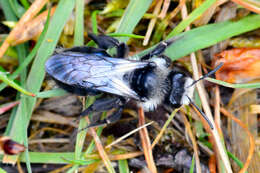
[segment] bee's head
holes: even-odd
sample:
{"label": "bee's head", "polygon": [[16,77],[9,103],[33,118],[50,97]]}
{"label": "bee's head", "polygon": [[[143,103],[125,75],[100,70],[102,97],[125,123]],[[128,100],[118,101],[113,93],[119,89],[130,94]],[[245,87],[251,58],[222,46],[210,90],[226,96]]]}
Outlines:
{"label": "bee's head", "polygon": [[194,81],[192,78],[181,72],[172,71],[169,75],[168,78],[170,82],[170,92],[168,96],[166,102],[171,105],[170,106],[174,108],[178,108],[182,106],[183,105],[188,105],[190,102],[188,98],[188,97],[192,98],[193,97],[194,89],[194,85],[190,86]]}
{"label": "bee's head", "polygon": [[218,65],[215,69],[203,76],[197,80],[193,80],[192,78],[185,74],[181,72],[177,71],[173,71],[169,74],[168,78],[170,82],[170,92],[165,101],[168,104],[173,108],[178,108],[184,105],[192,104],[202,115],[209,124],[212,129],[213,127],[213,126],[205,115],[194,103],[192,99],[193,97],[195,85],[198,81],[202,80],[207,77],[215,73],[223,64],[222,62],[220,65]]}

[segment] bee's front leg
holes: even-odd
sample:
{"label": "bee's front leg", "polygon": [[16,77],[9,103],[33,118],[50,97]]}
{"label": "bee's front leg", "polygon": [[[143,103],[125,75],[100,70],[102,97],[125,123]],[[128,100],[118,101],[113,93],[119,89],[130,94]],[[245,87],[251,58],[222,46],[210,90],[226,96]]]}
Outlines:
{"label": "bee's front leg", "polygon": [[143,56],[142,55],[141,60],[147,60],[153,57],[154,56],[161,57],[162,54],[163,56],[163,53],[167,47],[171,45],[171,44],[177,40],[178,40],[182,37],[177,37],[179,36],[175,37],[174,37],[165,41],[160,42],[155,48]]}

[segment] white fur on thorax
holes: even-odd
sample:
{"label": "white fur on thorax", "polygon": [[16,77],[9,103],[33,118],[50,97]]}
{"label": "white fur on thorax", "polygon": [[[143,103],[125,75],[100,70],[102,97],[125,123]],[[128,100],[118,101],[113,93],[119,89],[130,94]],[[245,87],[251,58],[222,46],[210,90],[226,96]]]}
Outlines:
{"label": "white fur on thorax", "polygon": [[184,91],[183,95],[181,99],[181,104],[184,105],[188,105],[190,102],[188,98],[188,97],[192,99],[193,97],[195,86],[196,85],[192,85],[191,87],[191,83],[192,84],[194,80],[192,78],[188,77],[186,77],[186,80],[184,86]]}
{"label": "white fur on thorax", "polygon": [[169,89],[168,86],[166,79],[168,75],[170,70],[166,65],[166,60],[162,58],[158,58],[158,57],[156,58],[152,58],[148,61],[150,61],[154,62],[157,66],[155,70],[156,75],[159,76],[158,83],[159,87],[158,85],[155,92],[154,90],[153,96],[146,101],[144,102],[138,102],[138,105],[144,108],[142,109],[147,112],[148,111],[152,111],[156,109],[158,105],[160,105],[163,101],[163,100]]}

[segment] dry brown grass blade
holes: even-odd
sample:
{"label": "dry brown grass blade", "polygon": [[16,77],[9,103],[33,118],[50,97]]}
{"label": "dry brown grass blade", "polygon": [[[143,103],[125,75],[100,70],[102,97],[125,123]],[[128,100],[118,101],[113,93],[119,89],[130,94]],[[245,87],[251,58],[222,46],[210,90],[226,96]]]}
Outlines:
{"label": "dry brown grass blade", "polygon": [[173,118],[177,111],[178,113],[179,109],[180,108],[176,109],[171,113],[171,114],[167,121],[165,123],[163,127],[160,131],[158,135],[156,137],[152,144],[152,148],[158,143],[160,139],[163,135],[163,134],[165,131],[167,127]]}
{"label": "dry brown grass blade", "polygon": [[208,163],[209,167],[209,169],[210,173],[216,173],[216,158],[214,153],[213,155],[211,155]]}
{"label": "dry brown grass blade", "polygon": [[224,108],[220,108],[220,110],[223,114],[224,115],[230,118],[236,122],[238,124],[245,130],[248,135],[250,144],[250,147],[248,152],[248,156],[243,168],[239,171],[239,173],[243,173],[246,172],[247,168],[248,168],[253,156],[255,148],[255,143],[254,138],[250,131],[249,131],[247,127],[242,121],[238,119],[231,113]]}
{"label": "dry brown grass blade", "polygon": [[29,141],[29,144],[33,144],[46,143],[63,143],[61,144],[66,143],[71,143],[71,140],[68,138],[50,138],[46,139],[34,139]]}
{"label": "dry brown grass blade", "polygon": [[28,139],[30,140],[34,138],[37,134],[42,133],[44,133],[46,131],[50,131],[63,134],[66,135],[67,135],[71,134],[63,130],[55,128],[49,127],[44,127],[34,132],[32,132]]}
{"label": "dry brown grass blade", "polygon": [[219,6],[227,2],[229,0],[219,0],[217,1],[209,8],[197,19],[192,23],[196,25],[196,26],[200,26],[205,25],[211,20],[213,16],[216,12],[217,11]]}
{"label": "dry brown grass blade", "polygon": [[[109,173],[115,173],[115,171],[111,164],[111,163],[108,156],[105,151],[100,139],[96,132],[94,128],[89,128],[90,133],[93,138],[95,142],[95,145],[98,151],[100,156],[104,163],[104,164],[106,167]],[[87,121],[89,125],[90,123],[88,116],[87,118],[86,116],[86,121]]]}
{"label": "dry brown grass blade", "polygon": [[19,173],[24,173],[23,169],[22,168],[20,160],[18,160],[17,163],[17,168]]}
{"label": "dry brown grass blade", "polygon": [[1,106],[0,111],[0,115],[11,109],[15,106],[19,104],[21,102],[19,101],[13,101],[15,102],[11,102],[7,104]]}
{"label": "dry brown grass blade", "polygon": [[42,8],[48,1],[49,0],[35,0],[30,7],[21,18],[18,22],[14,28],[9,34],[3,43],[0,48],[0,58],[2,57],[10,45],[14,40],[13,36],[17,33],[15,32],[19,32],[20,28],[24,25],[23,24],[27,22],[35,16]]}
{"label": "dry brown grass blade", "polygon": [[[226,152],[225,151],[224,147],[221,142],[222,141],[218,132],[216,129],[215,125],[213,122],[213,117],[210,109],[209,104],[207,100],[206,94],[202,86],[201,82],[197,82],[199,83],[196,83],[196,86],[201,100],[203,108],[210,121],[214,125],[214,129],[212,130],[211,131],[207,124],[207,126],[206,130],[213,135],[214,140],[216,148],[218,149],[220,157],[223,162],[225,169],[228,173],[232,173],[231,165],[230,164],[229,159]],[[199,72],[197,64],[197,61],[194,53],[191,53],[190,58],[191,61],[194,78],[196,80],[200,79],[199,78]],[[183,20],[184,19],[188,16],[187,9],[186,5],[184,3],[181,10]],[[186,31],[189,30],[191,30],[190,29],[189,25],[186,29]]]}
{"label": "dry brown grass blade", "polygon": [[[143,128],[139,131],[141,140],[143,150],[144,152],[145,160],[146,158],[147,165],[149,169],[152,173],[157,173],[157,170],[154,161],[152,153],[152,149],[147,128]],[[138,109],[139,119],[139,126],[143,126],[145,124],[145,120],[143,108],[139,107]]]}
{"label": "dry brown grass blade", "polygon": [[65,172],[65,170],[66,170],[73,166],[72,164],[68,164],[62,167],[49,172],[50,173],[58,173]]}
{"label": "dry brown grass blade", "polygon": [[[15,32],[12,37],[12,42],[10,42],[10,45],[13,46],[23,43],[29,40],[34,39],[39,36],[42,32],[48,15],[48,9],[40,14],[35,18],[25,23],[24,24],[24,25],[19,28],[19,31]],[[50,11],[50,16],[52,16],[54,14],[56,7],[52,7]]]}
{"label": "dry brown grass blade", "polygon": [[[149,23],[148,27],[143,43],[143,44],[145,47],[148,43],[154,27],[157,20],[157,17],[156,18],[152,18]],[[159,1],[156,5],[154,9],[153,14],[156,16],[158,15],[162,5],[163,0],[159,0]]]}
{"label": "dry brown grass blade", "polygon": [[169,18],[170,20],[176,16],[186,2],[186,0],[180,0],[180,1],[177,7],[170,13]]}
{"label": "dry brown grass blade", "polygon": [[255,144],[258,145],[260,145],[260,138],[259,138],[255,140]]}
{"label": "dry brown grass blade", "polygon": [[256,13],[260,14],[260,8],[243,0],[231,0],[234,2],[238,4],[251,11]]}
{"label": "dry brown grass blade", "polygon": [[[134,152],[122,154],[118,154],[114,155],[110,154],[108,156],[110,160],[121,160],[133,158],[143,155],[143,152],[139,151],[135,152]],[[100,156],[97,154],[92,154],[90,155],[85,155],[84,157],[87,159],[100,159]]]}
{"label": "dry brown grass blade", "polygon": [[250,105],[250,113],[255,114],[260,114],[260,105]]}
{"label": "dry brown grass blade", "polygon": [[75,122],[76,118],[73,118],[65,117],[61,115],[54,113],[52,113],[48,111],[40,111],[34,114],[33,115],[31,119],[31,120],[36,121],[45,122],[55,124],[60,124],[69,125],[73,127],[78,127],[78,124]]}
{"label": "dry brown grass blade", "polygon": [[112,160],[121,160],[133,158],[137,157],[144,154],[142,153],[144,152],[138,151],[140,152],[135,152],[123,154],[111,155],[109,155],[109,158]]}
{"label": "dry brown grass blade", "polygon": [[158,18],[162,19],[166,16],[168,9],[170,5],[171,0],[164,0],[163,7],[158,17]]}
{"label": "dry brown grass blade", "polygon": [[[220,112],[220,93],[219,88],[217,85],[215,88],[215,97],[214,112],[214,118],[216,126],[219,130],[219,132],[221,131],[221,127]],[[222,133],[223,132],[219,133],[222,134]]]}
{"label": "dry brown grass blade", "polygon": [[148,123],[140,127],[138,127],[138,128],[133,130],[117,139],[105,147],[105,148],[109,148],[118,143],[129,136],[135,133],[141,129],[152,124],[154,122],[149,122],[151,123]]}
{"label": "dry brown grass blade", "polygon": [[198,148],[195,137],[194,136],[191,129],[191,126],[185,115],[182,112],[181,114],[183,118],[185,127],[192,142],[194,152],[195,156],[196,166],[196,171],[197,173],[201,173],[201,168],[199,156]]}

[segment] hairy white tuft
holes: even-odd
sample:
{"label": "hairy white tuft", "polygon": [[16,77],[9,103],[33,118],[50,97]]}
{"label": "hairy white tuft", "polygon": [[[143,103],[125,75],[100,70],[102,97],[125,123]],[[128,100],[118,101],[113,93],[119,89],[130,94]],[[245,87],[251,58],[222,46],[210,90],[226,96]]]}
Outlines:
{"label": "hairy white tuft", "polygon": [[151,91],[151,96],[144,102],[138,102],[138,105],[143,107],[144,111],[148,112],[149,111],[153,111],[162,103],[165,98],[165,96],[169,90],[170,89],[169,86],[167,79],[168,73],[169,75],[170,70],[167,66],[167,63],[165,59],[161,58],[153,58],[149,60],[153,62],[157,65],[157,66],[154,72],[156,73],[157,79],[157,86],[156,86],[154,91]]}
{"label": "hairy white tuft", "polygon": [[184,92],[182,97],[181,100],[181,104],[184,105],[188,105],[190,102],[188,98],[188,97],[192,99],[193,97],[195,86],[196,85],[190,85],[192,84],[194,80],[192,78],[188,77],[186,77],[186,82],[185,80],[184,88],[185,92]]}

